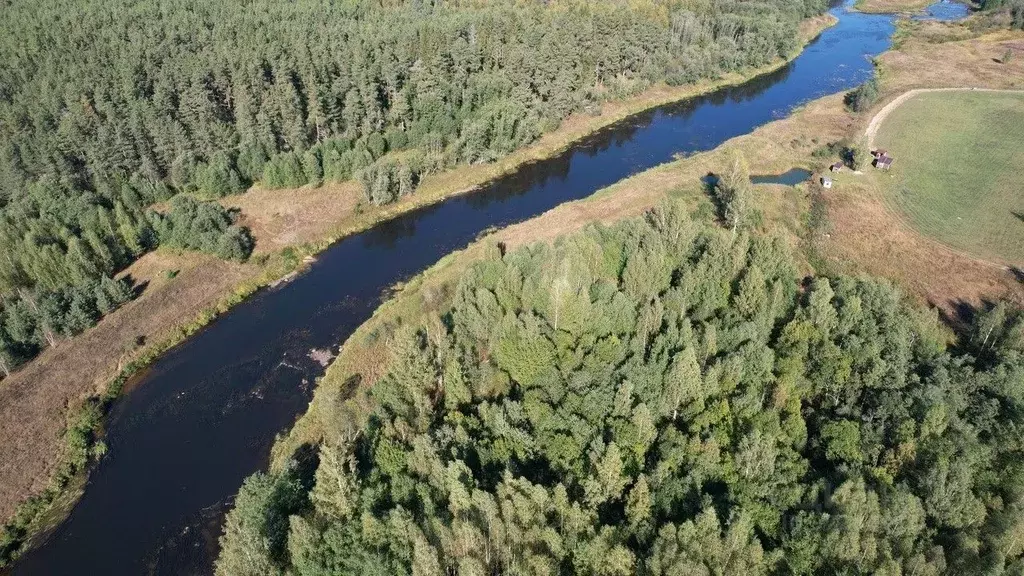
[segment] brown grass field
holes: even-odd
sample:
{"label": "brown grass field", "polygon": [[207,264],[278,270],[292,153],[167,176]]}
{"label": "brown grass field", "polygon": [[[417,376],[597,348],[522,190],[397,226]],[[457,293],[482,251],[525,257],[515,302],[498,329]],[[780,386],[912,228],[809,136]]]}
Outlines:
{"label": "brown grass field", "polygon": [[917,13],[934,2],[934,0],[859,0],[855,5],[855,9],[869,13]]}
{"label": "brown grass field", "polygon": [[[224,205],[240,209],[242,223],[250,226],[257,241],[255,255],[270,257],[270,265],[261,265],[256,257],[246,264],[234,264],[197,254],[184,254],[161,250],[146,255],[124,272],[145,287],[140,297],[83,334],[59,343],[0,383],[0,521],[10,518],[20,501],[45,489],[61,458],[61,437],[68,414],[86,398],[103,390],[125,363],[144,354],[149,346],[181,337],[181,327],[195,325],[238,293],[274,279],[267,276],[282,266],[278,256],[283,248],[294,247],[307,254],[322,249],[334,241],[422,205],[467,192],[530,161],[554,155],[587,134],[643,110],[736,83],[784,65],[782,60],[770,66],[684,87],[657,86],[631,99],[604,105],[599,116],[578,114],[566,119],[558,129],[540,138],[536,143],[496,163],[463,167],[425,178],[415,194],[387,207],[371,208],[362,203],[358,185],[352,182],[292,190],[265,190],[257,187],[242,195],[222,200]],[[835,21],[828,15],[803,22],[800,35],[807,43]],[[178,272],[172,280],[168,275],[169,270]]]}

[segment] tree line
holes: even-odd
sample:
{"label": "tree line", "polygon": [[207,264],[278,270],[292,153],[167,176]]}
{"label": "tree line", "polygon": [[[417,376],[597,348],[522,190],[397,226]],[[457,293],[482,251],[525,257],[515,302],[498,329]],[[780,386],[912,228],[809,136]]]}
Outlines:
{"label": "tree line", "polygon": [[283,152],[291,155],[275,167],[289,169],[281,185],[316,181],[327,173],[342,179],[390,150],[419,149],[428,155],[427,165],[493,160],[515,150],[587,103],[631,94],[657,81],[684,83],[772,60],[796,47],[798,21],[825,8],[823,0],[780,0],[704,2],[643,0],[591,3],[568,0],[556,2],[327,2],[307,0],[285,3],[261,0],[243,6],[232,2],[49,0],[43,3],[14,2],[5,10],[2,79],[3,152],[0,156],[0,188],[9,198],[43,175],[80,188],[91,188],[96,175],[135,174],[184,189],[195,187],[214,195],[230,193],[264,176],[270,161]]}
{"label": "tree line", "polygon": [[1024,314],[1001,305],[981,314],[953,346],[933,315],[913,307],[891,284],[867,278],[799,278],[782,241],[698,225],[671,204],[634,220],[502,254],[498,249],[462,276],[449,309],[394,331],[386,374],[362,395],[335,391],[313,403],[325,431],[318,458],[277,473],[257,473],[245,482],[225,523],[217,574],[392,574],[437,575],[537,574],[652,575],[701,574],[998,574],[1024,571],[1024,463],[1020,430],[1024,420]]}
{"label": "tree line", "polygon": [[253,242],[248,230],[233,224],[236,216],[215,203],[199,202],[187,195],[173,196],[164,212],[145,208],[172,195],[168,186],[135,181],[119,181],[116,190],[105,189],[104,193],[115,198],[109,207],[95,195],[63,196],[65,202],[52,212],[38,210],[42,205],[55,203],[34,185],[20,202],[6,206],[0,214],[0,376],[9,376],[11,371],[60,339],[78,334],[134,296],[130,278],[112,278],[141,254],[159,245],[209,252],[228,259],[243,260],[252,252]]}

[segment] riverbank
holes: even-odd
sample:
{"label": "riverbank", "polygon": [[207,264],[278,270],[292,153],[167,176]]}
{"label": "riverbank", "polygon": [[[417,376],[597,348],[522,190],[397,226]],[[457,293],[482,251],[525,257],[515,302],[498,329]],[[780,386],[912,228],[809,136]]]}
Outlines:
{"label": "riverbank", "polygon": [[[787,118],[762,127],[752,133],[728,141],[716,150],[654,168],[610,187],[585,200],[563,205],[540,217],[502,231],[500,240],[511,244],[550,239],[593,222],[608,222],[643,212],[669,197],[688,201],[694,209],[709,201],[701,178],[710,172],[722,172],[737,151],[746,157],[752,174],[779,174],[797,166],[814,171],[818,177],[826,174],[836,182],[834,188],[819,195],[820,188],[813,181],[796,186],[756,185],[762,218],[761,231],[781,235],[803,254],[806,269],[853,274],[867,273],[892,279],[912,295],[949,315],[961,308],[1004,297],[1021,299],[1024,288],[1005,266],[995,265],[956,251],[916,232],[889,208],[878,185],[879,173],[828,173],[827,166],[838,159],[838,148],[856,143],[865,135],[872,119],[892,101],[911,90],[949,87],[1010,90],[1024,88],[1024,62],[1001,63],[999,57],[1010,46],[1024,46],[1024,33],[1001,31],[964,40],[936,41],[937,28],[947,28],[949,38],[959,38],[961,25],[928,23],[920,28],[921,38],[911,34],[901,47],[877,57],[881,93],[873,107],[857,115],[846,109],[841,94],[817,100]],[[828,220],[810,230],[816,202]]]}
{"label": "riverbank", "polygon": [[[526,165],[556,156],[587,136],[632,116],[663,105],[696,97],[723,88],[741,84],[755,77],[772,73],[785,66],[798,56],[807,45],[838,20],[830,13],[804,20],[800,27],[800,48],[784,59],[780,59],[766,66],[742,72],[730,73],[716,80],[704,80],[693,84],[676,87],[660,84],[625,100],[608,102],[602,105],[599,114],[577,113],[565,119],[557,129],[542,136],[533,144],[491,163],[458,166],[440,173],[425,176],[414,193],[392,204],[379,207],[369,206],[362,201],[362,193],[354,181],[335,185],[342,195],[328,197],[334,207],[322,205],[304,214],[316,217],[324,213],[319,210],[335,211],[325,220],[334,222],[325,238],[321,238],[316,244],[331,244],[342,238],[362,231],[402,214],[463,194],[471,193],[489,182],[513,173]],[[273,212],[272,221],[287,208],[285,201],[292,191],[286,190],[256,190],[225,201],[225,206],[241,208],[242,213],[264,218],[268,212]],[[294,244],[280,238],[263,235],[278,246]],[[272,211],[260,205],[270,197],[278,205]],[[253,201],[254,191],[260,198]],[[251,217],[243,223],[251,225]]]}
{"label": "riverbank", "polygon": [[854,7],[858,10],[866,13],[887,14],[912,14],[919,13],[933,3],[935,0],[858,0]]}
{"label": "riverbank", "polygon": [[[547,242],[591,224],[609,223],[640,214],[664,201],[684,202],[696,218],[714,219],[714,211],[701,178],[725,170],[736,152],[745,156],[752,174],[776,174],[801,166],[824,176],[837,157],[827,150],[860,140],[877,112],[910,89],[961,85],[1010,90],[1024,83],[1024,61],[1005,67],[996,58],[1009,45],[1024,41],[1024,33],[1002,31],[970,39],[935,43],[935,29],[929,26],[926,39],[910,35],[901,47],[878,57],[881,93],[875,105],[858,115],[847,110],[841,93],[811,102],[792,115],[728,141],[716,149],[653,168],[604,189],[583,200],[563,204],[539,217],[502,229],[445,258],[404,285],[346,340],[318,387],[309,410],[274,447],[272,465],[277,470],[286,465],[299,446],[334,440],[331,435],[344,433],[320,425],[322,412],[344,410],[365,414],[367,393],[387,365],[388,343],[398,326],[419,324],[424,315],[445,311],[466,269],[500,244],[509,249],[537,242]],[[804,273],[871,275],[888,278],[915,299],[956,324],[959,313],[1002,298],[1024,305],[1024,285],[1010,270],[961,254],[915,231],[899,215],[888,208],[874,174],[854,174],[847,170],[831,177],[837,184],[826,192],[812,181],[795,186],[755,185],[757,201],[756,230],[783,238],[797,255]]]}
{"label": "riverbank", "polygon": [[[31,534],[44,527],[39,520],[59,517],[48,510],[50,501],[67,501],[65,488],[53,489],[53,480],[71,455],[81,456],[61,440],[66,421],[78,413],[78,407],[92,397],[111,398],[125,382],[158,355],[182,341],[253,292],[301,267],[303,259],[343,237],[413,209],[462,193],[535,160],[554,155],[582,137],[640,111],[744,81],[784,66],[788,60],[781,60],[768,67],[684,88],[659,87],[627,101],[607,105],[600,116],[578,115],[567,120],[562,127],[521,152],[495,165],[466,167],[424,181],[419,192],[406,201],[377,210],[360,211],[359,190],[350,182],[314,190],[280,191],[255,190],[224,202],[241,209],[243,221],[252,226],[258,250],[248,264],[232,264],[201,255],[159,251],[145,256],[125,272],[145,288],[139,298],[103,320],[97,327],[46,352],[0,385],[0,511],[6,519],[14,516],[17,503],[29,495],[42,495],[45,501],[36,500],[21,527]],[[827,15],[803,23],[803,39],[808,43],[835,20]]]}

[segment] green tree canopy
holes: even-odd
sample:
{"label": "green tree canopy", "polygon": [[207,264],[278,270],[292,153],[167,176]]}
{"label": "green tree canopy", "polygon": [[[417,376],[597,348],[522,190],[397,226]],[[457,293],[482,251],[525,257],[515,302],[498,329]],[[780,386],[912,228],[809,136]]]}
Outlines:
{"label": "green tree canopy", "polygon": [[[306,575],[348,572],[403,574],[955,574],[1021,570],[1024,481],[1020,434],[1024,393],[1024,315],[1003,306],[979,317],[977,325],[956,347],[948,347],[935,326],[886,283],[868,279],[818,277],[803,287],[781,241],[697,225],[672,206],[639,219],[608,227],[593,227],[559,240],[493,256],[470,267],[441,317],[396,329],[385,374],[369,391],[370,402],[363,411],[313,405],[327,433],[311,491],[285,509],[246,499],[229,516],[217,573],[239,575],[238,562],[260,561],[261,570]],[[275,518],[291,515],[289,533],[246,535],[236,528],[248,518]],[[277,538],[287,540],[287,554],[266,546]]]}

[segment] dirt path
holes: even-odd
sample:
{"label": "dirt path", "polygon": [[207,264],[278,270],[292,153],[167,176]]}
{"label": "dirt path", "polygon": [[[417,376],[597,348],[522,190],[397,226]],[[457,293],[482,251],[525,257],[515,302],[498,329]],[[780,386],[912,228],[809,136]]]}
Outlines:
{"label": "dirt path", "polygon": [[982,92],[1009,93],[1024,93],[1024,90],[997,89],[970,87],[949,87],[947,88],[934,88],[916,89],[910,90],[900,95],[887,104],[873,117],[868,126],[866,132],[867,141],[869,148],[874,148],[874,140],[881,125],[890,114],[901,105],[911,98],[922,93],[971,91]]}

